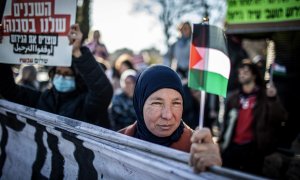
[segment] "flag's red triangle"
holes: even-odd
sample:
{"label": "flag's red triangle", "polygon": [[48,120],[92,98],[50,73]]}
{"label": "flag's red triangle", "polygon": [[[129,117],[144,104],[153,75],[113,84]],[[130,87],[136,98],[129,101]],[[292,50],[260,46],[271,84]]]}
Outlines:
{"label": "flag's red triangle", "polygon": [[196,48],[193,44],[191,44],[190,51],[190,60],[189,67],[190,69],[200,61],[203,59],[202,57],[198,52]]}

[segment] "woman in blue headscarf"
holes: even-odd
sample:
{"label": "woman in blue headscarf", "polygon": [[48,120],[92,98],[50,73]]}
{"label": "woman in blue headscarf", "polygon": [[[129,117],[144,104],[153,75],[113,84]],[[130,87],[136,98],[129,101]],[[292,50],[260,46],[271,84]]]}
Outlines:
{"label": "woman in blue headscarf", "polygon": [[138,78],[134,92],[133,101],[134,108],[137,116],[137,121],[131,126],[121,131],[131,136],[154,143],[170,147],[184,151],[189,152],[191,144],[190,140],[193,130],[183,123],[181,119],[183,108],[183,90],[180,77],[172,70],[168,67],[160,65],[155,65],[145,70]]}
{"label": "woman in blue headscarf", "polygon": [[133,103],[137,118],[137,121],[133,124],[119,131],[121,133],[143,140],[187,152],[191,152],[191,165],[197,167],[197,171],[205,170],[205,168],[211,165],[220,165],[221,161],[218,147],[212,140],[210,131],[206,129],[198,130],[194,133],[192,129],[187,126],[182,120],[183,104],[183,87],[180,78],[177,73],[167,66],[159,65],[153,65],[142,72],[139,76],[136,83],[133,99]]}

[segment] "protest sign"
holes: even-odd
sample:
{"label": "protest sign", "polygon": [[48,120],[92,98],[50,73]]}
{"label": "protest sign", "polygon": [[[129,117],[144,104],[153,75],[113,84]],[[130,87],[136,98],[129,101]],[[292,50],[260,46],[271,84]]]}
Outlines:
{"label": "protest sign", "polygon": [[226,28],[227,34],[244,33],[268,32],[285,31],[296,30],[300,30],[300,5],[299,0],[227,0],[227,6],[228,4],[226,19]]}
{"label": "protest sign", "polygon": [[273,22],[287,21],[296,20],[300,20],[300,5],[298,0],[228,0],[227,23],[232,24],[254,23]]}
{"label": "protest sign", "polygon": [[19,64],[25,63],[28,64],[38,64],[50,66],[71,66],[72,48],[69,44],[68,37],[67,37],[70,25],[75,23],[76,7],[76,1],[58,0],[7,0],[5,5],[2,22],[2,41],[0,44],[0,63]]}

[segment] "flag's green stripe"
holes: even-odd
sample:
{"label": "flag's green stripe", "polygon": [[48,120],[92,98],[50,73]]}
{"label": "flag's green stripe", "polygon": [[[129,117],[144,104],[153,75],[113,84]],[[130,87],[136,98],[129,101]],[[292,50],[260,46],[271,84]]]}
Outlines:
{"label": "flag's green stripe", "polygon": [[220,95],[224,97],[226,97],[227,89],[228,79],[227,79],[221,75],[216,73],[205,71],[194,69],[190,69],[189,72],[189,79],[188,86],[194,89],[201,90],[203,90],[209,93]]}

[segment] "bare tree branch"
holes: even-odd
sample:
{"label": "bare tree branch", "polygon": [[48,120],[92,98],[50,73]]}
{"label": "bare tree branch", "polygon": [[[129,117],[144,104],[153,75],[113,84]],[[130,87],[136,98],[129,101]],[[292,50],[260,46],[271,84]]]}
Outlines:
{"label": "bare tree branch", "polygon": [[[172,36],[171,29],[176,27],[176,24],[186,15],[196,14],[201,18],[207,15],[210,16],[214,15],[213,21],[219,21],[222,16],[215,15],[217,12],[221,13],[222,9],[224,12],[224,3],[226,3],[226,0],[215,0],[213,4],[208,4],[208,2],[212,2],[212,0],[208,1],[209,0],[136,0],[134,4],[133,12],[145,12],[154,17],[162,24],[165,37],[165,44],[170,48],[170,43],[169,41]],[[214,14],[210,14],[210,11],[214,11]]]}

